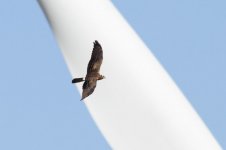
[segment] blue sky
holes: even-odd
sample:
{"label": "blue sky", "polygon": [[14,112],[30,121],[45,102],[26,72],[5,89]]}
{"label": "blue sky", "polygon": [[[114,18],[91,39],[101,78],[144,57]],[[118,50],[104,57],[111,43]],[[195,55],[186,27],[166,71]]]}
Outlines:
{"label": "blue sky", "polygon": [[[79,101],[80,97],[74,86],[71,83],[71,77],[65,64],[59,48],[47,22],[36,0],[8,0],[6,1],[0,0],[0,69],[0,149],[7,150],[51,150],[49,149],[60,150],[64,149],[71,150],[79,149],[84,150],[96,149],[99,150],[106,150],[110,148],[100,133],[83,103]],[[185,1],[177,0],[141,0],[137,1],[125,0],[113,0],[113,2],[127,20],[159,60],[195,108],[223,148],[226,149],[226,77],[226,16],[226,0],[189,0]]]}

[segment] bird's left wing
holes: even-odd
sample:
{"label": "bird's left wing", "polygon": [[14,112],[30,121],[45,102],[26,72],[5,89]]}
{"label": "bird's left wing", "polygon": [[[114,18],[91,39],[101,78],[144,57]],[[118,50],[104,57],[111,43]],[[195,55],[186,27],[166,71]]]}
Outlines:
{"label": "bird's left wing", "polygon": [[95,78],[91,78],[93,77],[90,78],[84,82],[83,87],[82,99],[80,100],[82,100],[92,94],[96,87],[97,79]]}

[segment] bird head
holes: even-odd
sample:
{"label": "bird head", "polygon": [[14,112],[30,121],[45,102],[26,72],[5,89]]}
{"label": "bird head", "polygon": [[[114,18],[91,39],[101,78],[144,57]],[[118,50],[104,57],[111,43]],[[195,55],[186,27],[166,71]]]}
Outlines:
{"label": "bird head", "polygon": [[105,79],[105,76],[101,75],[100,74],[99,80]]}

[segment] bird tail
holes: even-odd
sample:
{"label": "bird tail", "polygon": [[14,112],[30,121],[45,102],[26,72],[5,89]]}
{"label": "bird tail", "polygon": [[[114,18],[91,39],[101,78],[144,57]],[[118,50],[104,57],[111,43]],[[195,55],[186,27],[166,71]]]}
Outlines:
{"label": "bird tail", "polygon": [[76,83],[84,81],[86,81],[82,78],[74,78],[72,81],[72,83]]}

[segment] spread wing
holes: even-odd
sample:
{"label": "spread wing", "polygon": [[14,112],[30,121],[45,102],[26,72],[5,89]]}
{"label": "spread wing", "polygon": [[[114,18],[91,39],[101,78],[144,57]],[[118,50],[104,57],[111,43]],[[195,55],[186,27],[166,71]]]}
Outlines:
{"label": "spread wing", "polygon": [[87,97],[93,93],[96,87],[97,79],[100,68],[102,63],[103,57],[103,53],[102,48],[98,41],[95,41],[90,61],[89,61],[87,69],[87,73],[85,81],[83,85],[83,90],[82,97],[81,101],[82,100]]}
{"label": "spread wing", "polygon": [[98,73],[100,69],[100,67],[102,63],[103,57],[103,53],[101,45],[97,42],[99,41],[95,41],[94,44],[94,45],[90,61],[89,61],[87,69],[87,74],[92,73],[90,72],[94,72]]}
{"label": "spread wing", "polygon": [[89,79],[84,82],[83,87],[82,99],[80,100],[82,100],[92,94],[95,89],[97,81],[98,80],[94,77],[90,77]]}

